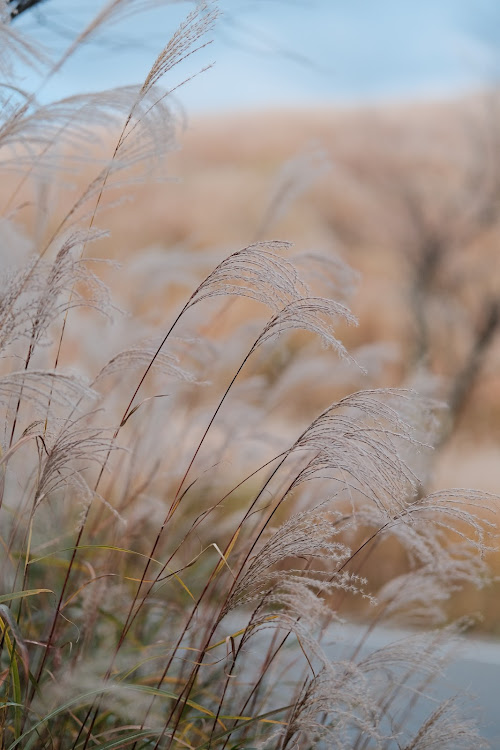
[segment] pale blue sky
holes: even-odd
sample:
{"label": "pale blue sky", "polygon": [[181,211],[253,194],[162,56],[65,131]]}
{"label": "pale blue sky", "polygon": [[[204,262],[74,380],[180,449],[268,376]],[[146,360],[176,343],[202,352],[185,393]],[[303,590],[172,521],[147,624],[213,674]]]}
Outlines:
{"label": "pale blue sky", "polygon": [[[215,61],[215,67],[187,85],[178,96],[189,111],[199,111],[340,102],[447,95],[494,80],[500,68],[500,0],[219,0],[223,16],[216,29],[213,45],[202,51],[165,82],[170,87],[210,62]],[[140,81],[145,75],[156,54],[192,5],[186,2],[175,2],[169,6],[136,16],[76,55],[63,72],[56,76],[44,90],[43,98],[48,99],[106,87]],[[16,23],[17,28],[63,50],[72,33],[102,5],[101,0],[46,0],[37,13],[28,13]],[[29,77],[24,80],[24,86],[32,87],[35,81]]]}

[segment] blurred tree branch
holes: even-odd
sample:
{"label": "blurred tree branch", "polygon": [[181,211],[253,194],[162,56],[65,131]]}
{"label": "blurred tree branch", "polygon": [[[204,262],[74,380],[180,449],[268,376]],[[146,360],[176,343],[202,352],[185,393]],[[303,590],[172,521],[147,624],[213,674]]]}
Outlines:
{"label": "blurred tree branch", "polygon": [[14,19],[22,13],[27,10],[37,5],[45,0],[7,0],[10,10],[11,19]]}

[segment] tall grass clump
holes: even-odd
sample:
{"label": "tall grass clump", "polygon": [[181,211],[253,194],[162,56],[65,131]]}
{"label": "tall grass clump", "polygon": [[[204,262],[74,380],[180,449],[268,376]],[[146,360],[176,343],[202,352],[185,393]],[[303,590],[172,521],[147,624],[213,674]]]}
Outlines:
{"label": "tall grass clump", "polygon": [[[293,370],[294,388],[290,391],[284,345],[300,356],[302,337],[311,337],[345,361],[351,361],[336,331],[356,321],[344,302],[323,297],[329,259],[297,254],[286,242],[266,241],[239,248],[207,269],[207,255],[147,251],[121,268],[101,262],[107,232],[99,225],[103,209],[119,199],[124,183],[149,176],[173,145],[177,127],[169,96],[173,68],[206,43],[218,13],[214,4],[199,2],[156,59],[144,84],[43,104],[15,83],[16,59],[42,69],[45,81],[98,30],[123,14],[145,10],[143,1],[111,0],[57,62],[46,60],[10,23],[6,2],[0,26],[1,111],[0,142],[2,185],[0,315],[0,401],[3,426],[0,451],[1,587],[0,731],[3,748],[289,748],[467,748],[483,746],[471,717],[464,718],[455,695],[439,703],[431,689],[464,625],[447,622],[445,601],[466,582],[483,586],[488,576],[482,557],[491,532],[488,497],[456,489],[425,496],[415,468],[422,460],[432,415],[410,391],[375,390],[352,393],[296,427],[280,419],[283,402],[316,386],[307,361]],[[374,589],[368,574],[387,539],[399,547],[403,564]],[[420,629],[375,651],[362,644],[376,626],[404,621]],[[353,643],[347,615],[355,599],[368,603],[366,635]],[[83,191],[68,201],[76,169],[91,175]],[[337,289],[340,271],[337,261],[330,266]],[[125,318],[117,303],[139,311]],[[161,301],[160,309],[148,307],[148,298]]]}

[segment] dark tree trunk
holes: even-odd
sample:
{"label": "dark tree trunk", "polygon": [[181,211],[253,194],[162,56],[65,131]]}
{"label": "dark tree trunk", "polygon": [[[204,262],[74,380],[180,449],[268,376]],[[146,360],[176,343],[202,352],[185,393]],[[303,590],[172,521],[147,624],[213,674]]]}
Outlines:
{"label": "dark tree trunk", "polygon": [[11,8],[11,19],[15,18],[25,11],[37,5],[44,0],[8,0],[8,3]]}

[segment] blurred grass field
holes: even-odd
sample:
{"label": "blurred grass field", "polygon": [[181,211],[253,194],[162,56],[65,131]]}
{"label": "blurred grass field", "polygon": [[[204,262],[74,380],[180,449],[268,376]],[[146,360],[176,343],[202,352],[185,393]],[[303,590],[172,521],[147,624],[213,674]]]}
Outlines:
{"label": "blurred grass field", "polygon": [[[444,403],[463,384],[461,399],[455,411],[439,411],[443,431],[437,442],[425,489],[469,487],[500,494],[500,330],[493,314],[500,299],[500,135],[496,127],[497,97],[490,93],[457,100],[339,110],[253,112],[193,119],[178,133],[179,151],[168,158],[166,174],[155,174],[143,186],[112,189],[96,224],[111,229],[101,256],[136,266],[138,273],[126,276],[111,267],[100,268],[100,275],[113,281],[113,290],[129,311],[156,325],[166,318],[191,285],[216,258],[256,240],[291,240],[300,252],[317,252],[344,260],[356,274],[339,276],[339,284],[354,287],[348,303],[359,320],[358,328],[342,326],[337,333],[367,373],[342,365],[331,354],[313,355],[314,388],[303,389],[300,369],[288,382],[276,430],[289,431],[332,400],[363,387],[411,386]],[[62,179],[58,180],[57,210],[44,222],[43,201],[53,203],[51,176],[40,176],[35,194],[21,188],[26,204],[18,211],[28,229],[49,236],[92,174],[90,166],[75,178],[69,165],[74,153],[61,158]],[[480,591],[471,588],[450,604],[453,615],[481,611],[484,631],[500,634],[500,589],[496,586]],[[140,261],[160,255],[179,278],[165,297],[161,276],[140,284]],[[297,334],[265,364],[270,383],[284,361],[288,365],[307,343]],[[385,547],[375,552],[369,565],[380,570],[380,581],[402,564],[400,550]],[[0,180],[1,203],[8,201],[17,177],[9,173]],[[79,335],[70,335],[64,356],[81,360]],[[100,146],[89,146],[95,158],[111,141],[109,134],[100,135]],[[495,574],[500,575],[500,552],[490,553]],[[244,305],[232,319],[235,329],[245,317]],[[223,331],[214,326],[209,333],[218,337],[226,335],[228,323]],[[99,243],[93,244],[92,255],[100,255]],[[486,329],[487,342],[478,348]]]}
{"label": "blurred grass field", "polygon": [[[378,368],[377,385],[405,385],[429,375],[437,396],[446,400],[447,389],[472,344],[490,303],[500,296],[500,151],[496,151],[495,97],[486,95],[461,100],[357,109],[236,114],[195,119],[178,136],[180,150],[169,157],[166,173],[136,188],[112,191],[97,223],[111,230],[102,256],[122,261],[150,249],[176,257],[176,267],[210,266],[211,258],[260,239],[292,240],[299,252],[320,252],[343,259],[357,274],[350,302],[360,326],[341,331],[347,349],[357,349]],[[500,336],[494,335],[452,434],[455,452],[465,451],[455,468],[447,450],[438,467],[448,478],[454,470],[461,481],[493,491],[500,491],[500,479],[494,464],[487,470],[500,436]],[[438,248],[426,301],[429,309],[427,352],[419,359],[415,352],[418,328],[412,303],[418,266],[434,244]],[[93,172],[89,169],[75,179],[69,167],[58,206],[42,229],[48,237]],[[52,186],[49,174],[39,195],[27,196],[19,215],[32,231],[44,195]],[[170,303],[152,294],[136,301],[151,314],[162,316]],[[10,198],[16,175],[4,175],[0,184],[2,202]],[[368,352],[375,344],[380,350],[380,358]],[[93,255],[99,255],[99,243],[93,244]],[[99,148],[107,149],[106,137]]]}

